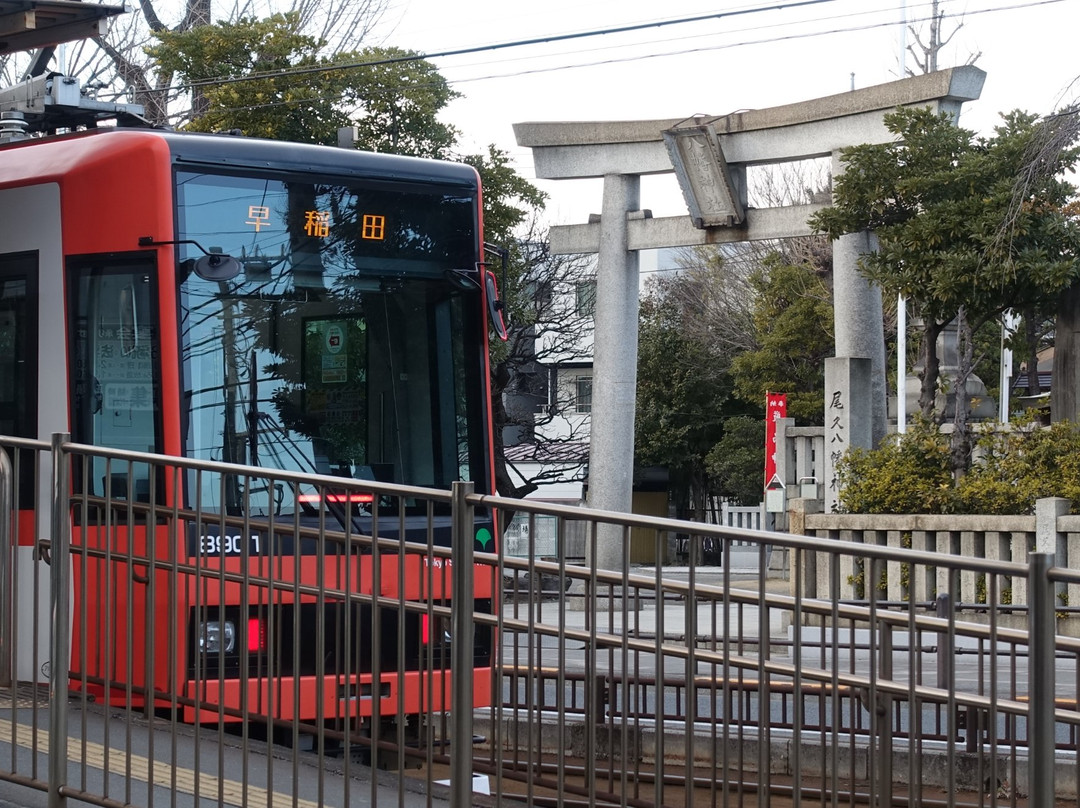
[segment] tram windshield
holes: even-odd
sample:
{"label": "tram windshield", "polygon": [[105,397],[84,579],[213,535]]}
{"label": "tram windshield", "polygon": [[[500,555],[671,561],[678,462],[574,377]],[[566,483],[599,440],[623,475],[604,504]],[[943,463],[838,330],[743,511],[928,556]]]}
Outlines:
{"label": "tram windshield", "polygon": [[[475,292],[455,279],[476,268],[476,197],[456,189],[406,184],[371,184],[182,172],[177,176],[178,238],[199,243],[180,245],[178,272],[186,454],[193,458],[448,489],[454,479],[480,479],[483,460],[481,351]],[[201,509],[250,514],[291,513],[306,496],[287,485],[261,492],[243,491],[240,482],[209,486],[204,475],[199,497]],[[203,250],[226,253],[239,261],[234,277],[218,278],[198,262]]]}

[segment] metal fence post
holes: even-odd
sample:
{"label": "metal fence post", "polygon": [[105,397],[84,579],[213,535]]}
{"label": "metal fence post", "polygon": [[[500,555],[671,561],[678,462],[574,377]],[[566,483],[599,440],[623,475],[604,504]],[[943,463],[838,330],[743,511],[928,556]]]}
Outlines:
{"label": "metal fence post", "polygon": [[1028,722],[1029,750],[1029,805],[1035,808],[1048,808],[1053,805],[1055,793],[1055,708],[1056,704],[1055,681],[1055,645],[1056,623],[1054,592],[1048,573],[1054,561],[1054,554],[1047,552],[1034,552],[1029,554],[1028,584],[1029,588],[1029,693]]}
{"label": "metal fence post", "polygon": [[70,667],[70,637],[69,620],[70,604],[68,571],[70,561],[69,476],[62,445],[70,440],[69,433],[53,433],[51,454],[52,468],[50,596],[51,606],[51,640],[49,689],[50,703],[49,715],[50,747],[48,769],[49,783],[48,808],[64,808],[67,800],[62,791],[65,787],[68,762],[68,678]]}
{"label": "metal fence post", "polygon": [[13,512],[13,487],[14,481],[11,461],[6,451],[0,448],[0,586],[2,590],[0,594],[0,687],[11,687],[14,679],[12,664],[14,650],[12,646],[12,619],[14,606],[11,600],[12,594],[12,561],[14,548],[11,535],[12,522],[10,517]]}
{"label": "metal fence post", "polygon": [[954,679],[955,650],[953,646],[951,628],[954,623],[955,617],[952,607],[952,600],[949,592],[938,592],[936,599],[935,613],[937,617],[948,621],[948,627],[937,632],[936,641],[937,654],[936,667],[936,677],[937,687],[946,690],[952,688]]}
{"label": "metal fence post", "polygon": [[452,635],[451,646],[451,694],[450,803],[455,808],[468,808],[472,803],[473,678],[470,672],[474,663],[474,549],[475,535],[473,507],[466,500],[474,491],[473,482],[456,481],[452,488],[452,554],[453,560],[451,614]]}
{"label": "metal fence post", "polygon": [[[879,690],[876,708],[879,713],[880,744],[879,751],[879,777],[878,804],[884,808],[890,808],[893,801],[893,751],[894,729],[892,725],[893,719],[893,698],[887,693]],[[882,681],[891,681],[893,677],[893,649],[894,645],[891,625],[883,622],[881,629],[879,655],[879,675]],[[915,737],[913,732],[910,737]]]}

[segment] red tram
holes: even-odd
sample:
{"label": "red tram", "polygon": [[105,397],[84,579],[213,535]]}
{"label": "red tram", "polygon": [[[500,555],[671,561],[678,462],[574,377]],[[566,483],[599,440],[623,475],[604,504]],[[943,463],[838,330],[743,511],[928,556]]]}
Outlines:
{"label": "red tram", "polygon": [[[494,488],[487,346],[494,288],[483,263],[480,180],[471,166],[245,138],[112,128],[48,138],[30,138],[0,146],[0,333],[15,350],[1,358],[0,434],[39,438],[67,429],[78,444],[446,490],[457,479],[471,479],[480,493]],[[321,720],[360,693],[382,693],[382,704],[346,708],[392,715],[403,699],[407,713],[447,709],[450,691],[448,654],[425,664],[414,652],[381,653],[383,682],[373,682],[369,606],[335,618],[324,601],[294,593],[330,584],[373,593],[371,556],[327,549],[324,543],[280,540],[264,522],[331,529],[336,515],[346,514],[345,534],[371,531],[372,498],[295,485],[248,486],[230,474],[175,470],[175,479],[143,464],[111,465],[103,458],[88,458],[74,475],[74,493],[160,506],[200,517],[185,525],[74,527],[73,548],[114,547],[176,561],[173,571],[147,575],[104,570],[105,562],[76,554],[71,682],[160,694],[178,692],[188,721],[229,708],[224,720],[240,720],[243,706],[266,704],[272,719]],[[382,551],[382,590],[411,601],[451,597],[447,577],[432,585],[423,552],[393,554]],[[271,600],[234,583],[206,585],[175,569],[197,559],[201,570],[243,573],[245,566],[285,581]],[[412,515],[404,498],[393,514],[408,541],[414,519],[420,541],[449,545],[450,515],[428,505]],[[384,642],[425,643],[432,628],[423,614],[389,611],[383,618]],[[493,633],[478,628],[472,672],[478,705],[490,699]],[[490,612],[496,601],[494,576],[475,576],[476,609]],[[477,548],[491,552],[492,516],[479,518]],[[265,661],[267,619],[277,627],[277,664]],[[97,619],[78,619],[82,609],[98,612]],[[36,537],[21,535],[24,551]]]}

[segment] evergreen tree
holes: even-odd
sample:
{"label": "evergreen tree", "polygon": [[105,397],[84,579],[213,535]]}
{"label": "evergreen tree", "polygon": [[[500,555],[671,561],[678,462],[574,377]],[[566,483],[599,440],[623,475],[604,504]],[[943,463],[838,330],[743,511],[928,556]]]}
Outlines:
{"label": "evergreen tree", "polygon": [[950,116],[925,109],[902,109],[884,116],[887,127],[898,137],[894,143],[856,146],[844,151],[845,172],[834,180],[834,205],[812,217],[811,225],[831,238],[868,229],[876,233],[881,249],[862,258],[861,271],[887,293],[907,297],[923,325],[920,407],[924,416],[933,417],[940,369],[936,346],[938,333],[961,314],[972,333],[1007,309],[1039,308],[1069,290],[1080,275],[1080,224],[1065,208],[1075,190],[1062,178],[1079,156],[1075,147],[1057,152],[1053,168],[1028,185],[1025,197],[1016,205],[1013,189],[1038,131],[1035,116],[1015,111],[1006,115],[993,136],[985,139],[954,125]]}

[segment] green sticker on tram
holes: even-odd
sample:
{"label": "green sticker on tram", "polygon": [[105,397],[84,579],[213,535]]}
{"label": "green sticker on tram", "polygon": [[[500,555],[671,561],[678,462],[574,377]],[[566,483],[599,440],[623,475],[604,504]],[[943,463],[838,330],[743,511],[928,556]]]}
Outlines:
{"label": "green sticker on tram", "polygon": [[493,539],[491,532],[486,528],[480,528],[476,534],[476,539],[480,544],[482,548],[486,549]]}

